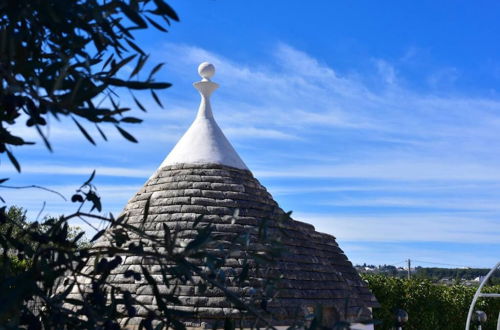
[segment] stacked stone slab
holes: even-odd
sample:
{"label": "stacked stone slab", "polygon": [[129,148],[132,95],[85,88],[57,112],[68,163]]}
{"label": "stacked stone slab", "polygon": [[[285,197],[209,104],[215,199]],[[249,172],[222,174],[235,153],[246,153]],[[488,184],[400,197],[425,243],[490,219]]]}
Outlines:
{"label": "stacked stone slab", "polygon": [[[192,134],[190,138],[183,138],[186,145],[195,140],[197,150],[203,147],[204,140],[214,139],[207,148],[216,149],[221,140],[223,152],[213,151],[223,159],[230,159],[232,163],[221,161],[211,162],[205,158],[201,161],[182,163],[182,150],[176,155],[169,155],[170,159],[176,159],[174,164],[164,163],[128,203],[122,213],[129,225],[138,226],[145,229],[147,234],[163,237],[164,225],[177,234],[179,239],[188,241],[196,235],[192,225],[203,216],[199,225],[210,224],[215,228],[213,234],[220,239],[228,239],[246,232],[256,232],[264,220],[272,235],[278,235],[284,251],[274,264],[269,265],[267,276],[250,269],[250,285],[258,287],[266,277],[282,278],[277,282],[278,294],[269,304],[268,309],[273,316],[270,320],[274,326],[290,326],[311,309],[320,305],[327,310],[336,310],[338,314],[353,320],[358,316],[360,311],[376,306],[376,300],[336,242],[333,236],[315,231],[314,226],[288,218],[272,197],[246,167],[237,154],[226,155],[234,151],[213,120],[207,99],[200,108],[197,125],[205,125],[205,121],[210,121],[207,127],[216,129],[203,138],[198,138],[192,126],[186,135]],[[242,314],[236,313],[221,290],[211,289],[201,292],[196,285],[179,284],[176,292],[182,304],[176,308],[186,311],[196,312],[196,318],[184,319],[189,327],[211,327],[228,316],[234,319],[243,318]],[[125,256],[122,264],[114,270],[108,280],[109,284],[132,293],[137,300],[153,310],[157,310],[156,301],[152,289],[144,279],[138,280],[124,275],[127,270],[140,271],[142,265],[147,267],[154,278],[161,279],[160,266],[149,263],[137,256]],[[241,270],[242,260],[236,255],[227,259],[225,269],[238,274]],[[136,317],[132,319],[123,319],[121,323],[136,326],[148,311],[138,304]],[[243,297],[248,293],[248,288],[228,287],[234,293]],[[215,90],[214,84],[204,75],[202,83]],[[166,285],[159,282],[160,292],[170,292]],[[145,203],[149,203],[148,216],[144,217]],[[85,283],[80,283],[81,290],[89,291]],[[93,267],[90,262],[84,271],[91,272]],[[71,297],[78,298],[76,287]],[[98,242],[104,245],[108,242],[104,238]],[[131,233],[133,240],[138,238]]]}
{"label": "stacked stone slab", "polygon": [[[164,167],[148,180],[144,186],[129,202],[123,212],[130,225],[142,226],[145,204],[148,199],[150,205],[145,227],[147,234],[163,236],[163,223],[179,234],[179,239],[188,239],[194,235],[192,226],[200,215],[204,216],[202,222],[210,222],[215,228],[214,235],[231,235],[245,232],[258,227],[263,220],[267,218],[269,229],[280,227],[285,251],[274,266],[274,275],[280,274],[282,278],[278,283],[278,297],[269,304],[276,326],[290,325],[308,308],[320,305],[325,308],[334,307],[341,314],[348,307],[349,318],[354,319],[362,308],[373,307],[376,302],[373,296],[336,242],[333,236],[315,231],[312,225],[290,219],[283,222],[284,211],[280,208],[267,191],[249,171],[216,164],[206,164],[200,165],[185,164]],[[220,290],[213,290],[199,294],[194,285],[180,285],[177,292],[182,303],[183,310],[197,312],[199,319],[187,320],[190,326],[211,325],[218,320],[223,319],[231,313],[231,307]],[[127,269],[140,270],[140,265],[146,265],[153,276],[161,277],[158,267],[145,263],[139,257],[125,257],[123,264],[114,270],[108,281],[115,286],[133,293],[138,301],[148,304],[150,308],[155,309],[153,292],[146,282],[127,278],[123,275]],[[146,314],[146,309],[136,305],[138,314],[135,319],[127,320],[129,325],[136,325]],[[228,259],[226,264],[238,272],[242,260]],[[243,293],[239,288],[228,288],[237,293]],[[168,291],[167,287],[160,285],[160,289]],[[236,210],[239,215],[233,218]]]}

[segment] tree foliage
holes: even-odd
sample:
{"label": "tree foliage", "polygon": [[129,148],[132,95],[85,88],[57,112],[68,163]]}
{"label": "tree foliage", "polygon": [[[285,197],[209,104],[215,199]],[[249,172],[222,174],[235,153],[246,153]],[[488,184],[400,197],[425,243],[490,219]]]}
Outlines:
{"label": "tree foliage", "polygon": [[[21,241],[26,244],[34,244],[30,236],[24,236],[20,235],[21,232],[27,230],[29,227],[29,231],[36,232],[40,235],[43,235],[49,231],[52,223],[58,219],[47,215],[42,222],[33,221],[29,221],[27,215],[27,210],[21,207],[16,206],[12,206],[5,210],[5,217],[9,219],[9,222],[0,223],[0,232],[4,234],[8,233],[12,236],[16,236],[18,241]],[[82,230],[79,226],[68,226],[68,238],[72,239],[78,236]],[[84,245],[89,244],[85,237],[81,237],[78,241],[79,244]]]}
{"label": "tree foliage", "polygon": [[[477,288],[458,285],[447,286],[434,284],[430,280],[397,278],[383,275],[373,275],[363,274],[363,278],[368,282],[370,288],[382,306],[374,311],[374,318],[382,322],[378,329],[393,329],[395,320],[394,316],[395,310],[402,309],[408,312],[409,320],[404,329],[425,330],[452,330],[465,328],[468,310],[474,294]],[[479,299],[475,309],[485,311],[489,318],[483,329],[496,329],[496,324],[500,303],[499,299]],[[485,287],[485,292],[500,292],[500,285]]]}
{"label": "tree foliage", "polygon": [[[453,279],[457,281],[464,280],[472,280],[478,277],[484,276],[491,270],[486,268],[456,268],[420,267],[416,267],[414,276],[421,278],[426,278],[435,281],[445,278]],[[491,284],[500,284],[500,271],[496,271],[490,279]]]}
{"label": "tree foliage", "polygon": [[[104,140],[107,136],[99,126],[104,123],[114,125],[126,139],[136,143],[135,138],[120,126],[124,123],[140,123],[140,119],[126,115],[130,108],[120,106],[117,93],[120,89],[137,90],[150,90],[155,100],[159,100],[154,90],[169,88],[169,83],[155,81],[154,77],[163,64],[156,65],[144,79],[138,79],[140,73],[149,57],[135,41],[134,32],[151,27],[166,32],[172,20],[180,20],[174,10],[162,0],[7,0],[0,2],[0,153],[5,153],[19,172],[21,167],[14,155],[12,147],[33,144],[14,132],[12,127],[18,120],[24,120],[26,126],[37,131],[50,151],[51,145],[42,128],[48,124],[50,115],[58,120],[62,117],[70,117],[78,129],[90,143],[95,144],[95,139],[87,130],[81,119],[94,124]],[[134,69],[129,75],[124,75],[125,65],[133,65]],[[138,108],[145,110],[144,106],[134,97]]]}

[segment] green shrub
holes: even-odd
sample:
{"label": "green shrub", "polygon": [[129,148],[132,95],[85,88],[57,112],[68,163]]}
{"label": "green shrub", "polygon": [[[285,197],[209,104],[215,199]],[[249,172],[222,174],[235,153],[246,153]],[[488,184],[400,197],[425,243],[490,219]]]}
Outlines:
{"label": "green shrub", "polygon": [[[382,322],[376,329],[391,329],[394,325],[394,311],[400,308],[406,310],[409,315],[409,320],[404,329],[426,330],[447,329],[453,330],[464,329],[470,303],[477,288],[460,285],[445,286],[436,284],[424,279],[404,279],[391,277],[383,275],[366,275],[362,276],[368,283],[370,288],[382,306],[374,311],[374,318]],[[491,298],[481,298],[476,305],[476,309],[484,311],[488,316],[487,324],[483,326],[483,330],[496,328],[497,317],[500,310],[500,300]],[[485,287],[484,292],[500,292],[500,285]]]}
{"label": "green shrub", "polygon": [[25,259],[21,260],[15,256],[0,256],[0,278],[2,280],[8,276],[16,275],[28,269],[29,265],[29,261]]}

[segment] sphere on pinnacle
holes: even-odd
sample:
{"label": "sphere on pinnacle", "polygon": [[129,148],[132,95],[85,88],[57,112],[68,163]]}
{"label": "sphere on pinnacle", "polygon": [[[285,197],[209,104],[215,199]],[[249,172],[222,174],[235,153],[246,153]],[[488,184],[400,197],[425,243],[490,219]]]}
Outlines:
{"label": "sphere on pinnacle", "polygon": [[200,64],[198,68],[198,72],[201,77],[205,79],[209,79],[214,76],[215,72],[215,68],[214,65],[208,62],[204,62]]}

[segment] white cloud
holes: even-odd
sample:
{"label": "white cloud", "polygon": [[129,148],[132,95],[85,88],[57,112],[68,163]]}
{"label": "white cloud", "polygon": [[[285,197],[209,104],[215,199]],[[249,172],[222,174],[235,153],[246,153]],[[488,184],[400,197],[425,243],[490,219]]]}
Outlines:
{"label": "white cloud", "polygon": [[397,83],[397,77],[395,69],[391,64],[383,60],[379,59],[378,58],[375,62],[377,68],[379,73],[380,74],[383,81],[388,85],[393,85]]}
{"label": "white cloud", "polygon": [[495,211],[500,213],[500,205],[498,204],[499,196],[495,196],[492,198],[486,199],[474,198],[472,201],[468,196],[459,198],[450,198],[446,196],[438,196],[434,198],[423,198],[419,196],[401,197],[390,196],[386,197],[376,197],[368,198],[360,196],[357,196],[348,198],[329,200],[322,202],[317,202],[317,205],[322,205],[358,207],[388,207],[409,208],[413,209],[422,208],[433,208],[440,209],[455,210]]}
{"label": "white cloud", "polygon": [[499,243],[500,231],[500,224],[498,220],[471,215],[467,216],[462,215],[454,216],[443,213],[398,214],[366,215],[348,215],[334,214],[330,215],[302,213],[294,213],[293,218],[314,224],[318,231],[329,233],[344,241],[371,242],[449,242],[472,243]]}
{"label": "white cloud", "polygon": [[496,264],[497,260],[495,255],[484,253],[486,249],[481,249],[481,253],[474,249],[476,246],[468,244],[464,244],[462,249],[457,253],[456,248],[456,244],[450,243],[442,243],[437,247],[435,243],[428,247],[425,243],[419,243],[411,242],[408,244],[372,242],[374,243],[361,243],[350,241],[340,241],[340,245],[351,261],[355,264],[362,264],[366,262],[370,264],[378,265],[389,264],[389,265],[406,266],[406,260],[410,257],[412,267],[416,266],[433,267],[491,267]]}
{"label": "white cloud", "polygon": [[[465,151],[478,146],[477,140],[485,135],[499,143],[500,138],[493,134],[499,127],[499,115],[500,100],[456,95],[441,96],[409,90],[398,83],[394,67],[391,63],[378,59],[373,62],[382,71],[380,82],[383,88],[372,91],[356,76],[341,76],[331,68],[305,53],[284,44],[279,44],[273,53],[274,61],[264,65],[260,63],[236,63],[229,58],[187,45],[166,44],[166,52],[181,60],[172,69],[177,72],[190,72],[200,61],[207,60],[213,61],[217,67],[217,74],[215,78],[222,86],[215,97],[216,115],[230,122],[235,121],[256,127],[264,127],[276,130],[296,130],[308,133],[316,127],[346,128],[361,131],[378,139],[393,140],[425,143],[425,148],[447,147],[451,144],[463,147]],[[421,154],[426,150],[415,150]]]}
{"label": "white cloud", "polygon": [[443,68],[436,72],[433,72],[428,78],[428,82],[431,87],[436,88],[453,84],[458,78],[459,78],[460,74],[457,68]]}
{"label": "white cloud", "polygon": [[253,127],[244,126],[242,127],[231,127],[224,129],[224,133],[231,138],[238,138],[261,139],[267,139],[290,140],[296,140],[301,138],[278,130],[270,129],[265,129]]}
{"label": "white cloud", "polygon": [[[362,205],[377,206],[448,207],[468,200],[468,208],[476,207],[500,215],[484,195],[500,185],[500,156],[496,146],[500,145],[500,98],[491,96],[483,97],[461,93],[449,94],[411,89],[398,69],[398,64],[382,59],[366,60],[374,66],[370,72],[341,73],[323,61],[285,44],[278,44],[264,60],[251,58],[253,62],[238,62],[228,55],[217,54],[195,46],[168,43],[152,51],[152,56],[162,62],[165,57],[176,60],[167,64],[169,76],[164,78],[176,84],[161,96],[168,109],[160,111],[153,101],[142,101],[149,110],[142,125],[130,128],[130,132],[140,141],[140,145],[128,145],[113,128],[109,128],[110,142],[99,146],[97,174],[127,184],[133,179],[149,177],[194,118],[199,97],[189,84],[197,79],[196,66],[207,59],[216,65],[218,71],[213,80],[222,85],[212,98],[215,115],[220,125],[241,151],[244,160],[254,171],[256,177],[272,181],[277,195],[301,195],[305,205],[311,205],[309,193],[320,192],[327,194],[341,192],[348,196],[342,200],[335,199],[336,206],[350,207],[354,213]],[[318,223],[318,229],[329,231],[343,239],[366,241],[374,237],[377,241],[407,239],[413,241],[455,240],[492,242],[498,235],[498,221],[461,215],[458,219],[443,214],[419,215],[404,212],[396,217],[387,214],[367,217],[339,216],[318,214],[303,218]],[[55,144],[64,146],[56,150],[56,155],[44,158],[38,153],[23,164],[23,173],[53,176],[88,175],[95,168],[78,161],[92,155],[92,151],[76,128],[56,123],[50,127]],[[454,79],[454,70],[427,73],[438,84]],[[111,193],[111,205],[119,205],[130,191]],[[411,50],[400,62],[418,60],[419,51]],[[344,181],[343,186],[327,185],[325,180]],[[20,204],[30,198],[18,193],[15,198]],[[61,155],[69,163],[51,162]],[[121,104],[133,103],[125,95]],[[425,198],[421,197],[437,191],[439,195]],[[30,132],[22,131],[27,137],[36,137]],[[292,188],[288,182],[301,182]],[[293,209],[306,213],[311,209]],[[40,202],[32,202],[36,209]],[[371,196],[360,196],[369,191]]]}
{"label": "white cloud", "polygon": [[35,166],[27,165],[23,167],[23,174],[44,174],[49,175],[53,174],[66,175],[90,175],[95,170],[97,175],[104,176],[124,177],[135,178],[147,178],[151,173],[151,169],[138,169],[115,167],[105,167],[101,166],[91,167],[63,166],[51,165],[39,165]]}
{"label": "white cloud", "polygon": [[287,169],[267,170],[261,170],[255,171],[256,177],[271,178],[356,178],[409,181],[432,180],[485,181],[489,180],[500,181],[500,173],[495,166],[488,166],[488,164],[454,162],[451,160],[446,161],[442,159],[426,160],[416,158],[412,159],[395,159],[383,161],[379,160],[371,162],[350,163],[337,165],[312,165],[296,166]]}
{"label": "white cloud", "polygon": [[[36,188],[22,189],[2,189],[0,194],[6,201],[7,205],[16,205],[25,208],[28,212],[28,217],[32,220],[36,218],[39,212],[43,209],[40,218],[47,216],[57,216],[63,214],[67,215],[75,212],[78,205],[71,202],[70,198],[80,186],[76,184],[74,185],[48,185],[44,187],[63,195],[66,199],[65,201],[57,194]],[[139,190],[141,185],[100,184],[97,184],[97,194],[101,196],[103,207],[103,214],[108,214],[110,212],[116,215],[123,209],[127,201]]]}
{"label": "white cloud", "polygon": [[485,192],[490,196],[495,196],[495,193],[500,193],[500,182],[483,182],[479,183],[473,182],[428,181],[415,182],[385,181],[382,183],[369,183],[363,182],[359,183],[350,183],[346,184],[337,182],[330,185],[326,185],[322,184],[305,186],[301,185],[279,186],[272,186],[271,189],[274,195],[287,195],[317,193],[346,192],[369,192],[377,194],[383,193],[404,194],[416,194],[422,196],[439,194],[448,194],[456,191],[478,194]]}

